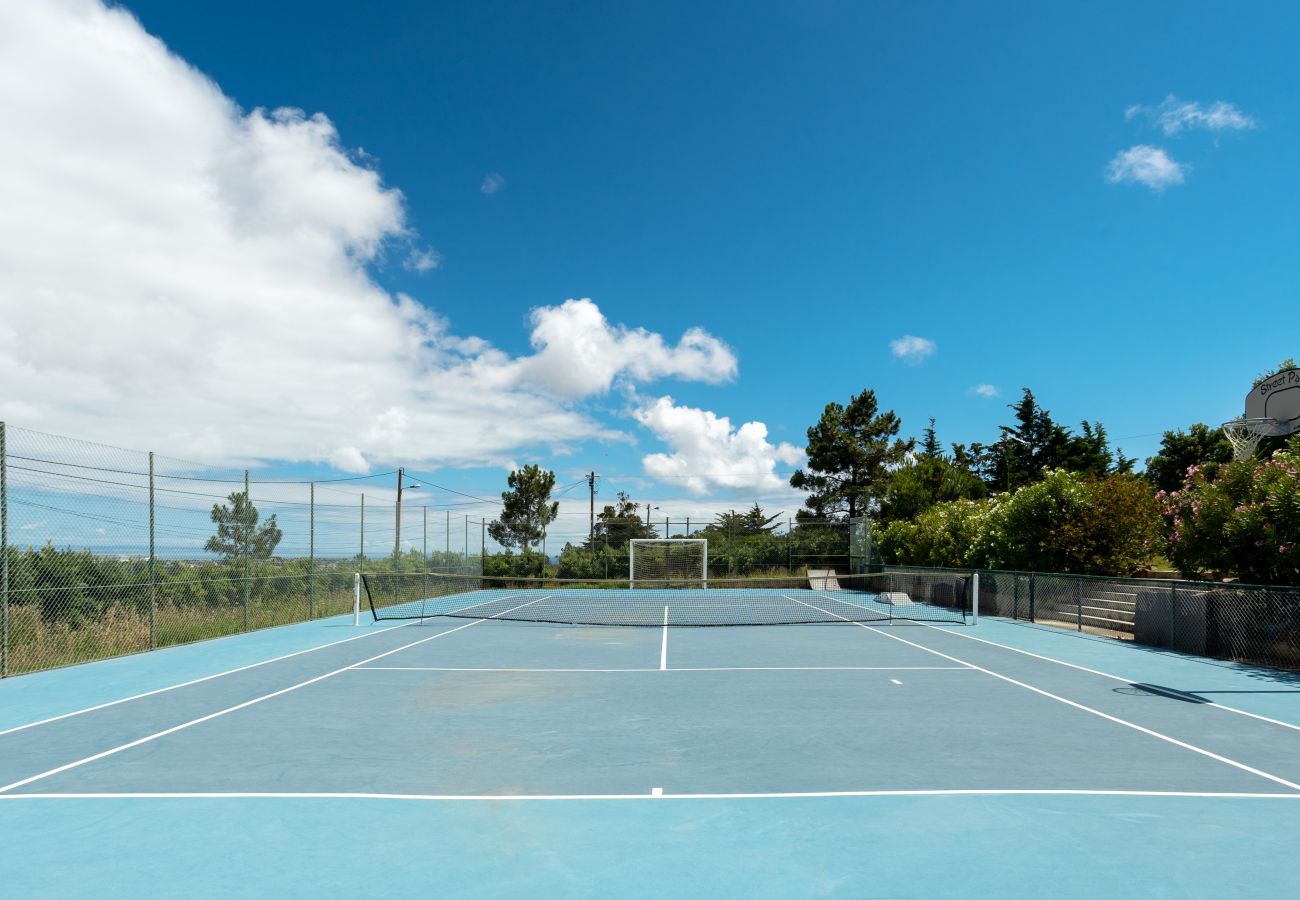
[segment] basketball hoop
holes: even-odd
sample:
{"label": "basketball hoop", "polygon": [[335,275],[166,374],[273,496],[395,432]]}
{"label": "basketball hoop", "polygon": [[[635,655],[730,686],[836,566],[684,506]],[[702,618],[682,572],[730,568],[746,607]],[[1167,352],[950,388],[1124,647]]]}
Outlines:
{"label": "basketball hoop", "polygon": [[1241,417],[1224,423],[1222,429],[1233,448],[1233,461],[1240,461],[1252,458],[1259,443],[1264,437],[1276,434],[1280,424],[1276,419],[1268,417],[1254,418]]}

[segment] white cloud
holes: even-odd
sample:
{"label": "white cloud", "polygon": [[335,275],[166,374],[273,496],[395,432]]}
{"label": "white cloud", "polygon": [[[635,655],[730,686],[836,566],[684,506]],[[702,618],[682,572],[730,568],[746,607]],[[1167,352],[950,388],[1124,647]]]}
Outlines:
{"label": "white cloud", "polygon": [[484,178],[481,184],[480,189],[483,194],[487,196],[492,196],[504,187],[506,183],[505,178],[500,174],[496,172],[490,172]]}
{"label": "white cloud", "polygon": [[653,453],[642,458],[643,468],[647,474],[698,496],[717,488],[771,492],[789,488],[787,480],[775,472],[778,464],[797,466],[804,461],[803,451],[787,443],[771,444],[764,422],[747,422],[734,429],[729,419],[698,408],[674,405],[672,397],[664,396],[634,411],[635,419],[671,448],[672,453]]}
{"label": "white cloud", "polygon": [[1169,137],[1186,130],[1206,130],[1213,131],[1253,129],[1256,125],[1255,119],[1241,112],[1234,104],[1223,101],[1218,101],[1204,106],[1197,101],[1182,101],[1170,94],[1163,102],[1153,106],[1130,105],[1125,114],[1128,120],[1139,116],[1148,118]]}
{"label": "white cloud", "polygon": [[[408,296],[388,294],[364,268],[391,248],[417,247],[400,192],[384,184],[366,156],[346,151],[329,119],[292,110],[242,112],[216,86],[144,31],[126,10],[90,0],[0,5],[0,108],[5,109],[5,137],[0,146],[0,416],[20,425],[204,460],[231,458],[326,461],[355,472],[386,461],[497,464],[526,447],[616,436],[574,403],[624,382],[670,377],[720,382],[735,375],[736,358],[718,338],[692,328],[672,347],[659,334],[609,323],[589,299],[533,310],[533,354],[514,358],[481,338],[454,335],[447,322]],[[434,262],[431,251],[414,251],[415,268]]]}
{"label": "white cloud", "polygon": [[906,335],[890,342],[891,351],[893,356],[913,365],[920,363],[937,351],[937,344],[932,340],[912,335]]}
{"label": "white cloud", "polygon": [[969,394],[989,398],[999,397],[999,390],[993,384],[979,384],[971,387],[968,391]]}
{"label": "white cloud", "polygon": [[1119,153],[1107,166],[1106,177],[1110,183],[1137,183],[1142,184],[1158,192],[1170,186],[1182,184],[1191,168],[1190,164],[1180,163],[1169,157],[1163,149],[1147,145],[1137,145]]}
{"label": "white cloud", "polygon": [[724,343],[698,327],[687,330],[675,346],[668,346],[661,335],[644,330],[611,325],[591,299],[568,300],[559,306],[534,309],[531,316],[533,328],[531,340],[537,354],[519,361],[517,374],[526,383],[563,396],[583,396],[607,391],[618,375],[640,382],[666,377],[717,383],[735,378],[738,360]]}
{"label": "white cloud", "polygon": [[411,248],[403,262],[403,267],[411,271],[423,273],[437,268],[441,262],[441,256],[431,248]]}

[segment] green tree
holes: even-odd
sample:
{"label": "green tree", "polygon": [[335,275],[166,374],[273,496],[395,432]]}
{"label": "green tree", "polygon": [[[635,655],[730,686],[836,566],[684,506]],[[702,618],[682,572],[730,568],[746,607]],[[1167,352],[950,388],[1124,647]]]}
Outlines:
{"label": "green tree", "polygon": [[213,505],[210,515],[211,521],[217,526],[215,534],[207,540],[204,546],[205,551],[219,555],[227,562],[243,557],[246,547],[249,558],[257,560],[270,559],[284,535],[277,523],[276,514],[272,514],[265,523],[259,525],[259,512],[246,492],[234,492],[228,495],[227,503]]}
{"label": "green tree", "polygon": [[646,523],[639,512],[641,504],[635,503],[624,491],[617,494],[615,506],[607,505],[597,514],[593,538],[597,546],[621,548],[626,546],[629,540],[656,537],[656,531]]}
{"label": "green tree", "polygon": [[944,456],[932,456],[922,453],[890,472],[888,488],[881,504],[880,522],[911,519],[938,503],[960,500],[976,500],[987,496],[988,491],[982,480]]}
{"label": "green tree", "polygon": [[1181,430],[1164,431],[1160,449],[1155,456],[1146,459],[1146,476],[1158,490],[1170,493],[1181,489],[1190,467],[1218,466],[1232,460],[1232,446],[1220,428],[1212,428],[1203,423],[1195,423],[1185,432]]}
{"label": "green tree", "polygon": [[826,405],[818,423],[808,429],[807,469],[797,469],[790,478],[791,487],[810,492],[804,506],[816,517],[829,519],[854,518],[867,512],[882,499],[888,483],[890,469],[902,462],[913,445],[913,441],[897,439],[902,422],[893,411],[880,412],[874,391],[866,390],[850,398],[848,406],[833,402]]}
{"label": "green tree", "polygon": [[501,546],[509,548],[517,547],[527,551],[543,539],[547,526],[558,515],[558,502],[549,500],[555,485],[555,473],[531,464],[508,475],[508,490],[501,493],[503,509],[499,517],[487,525],[488,534]]}
{"label": "green tree", "polygon": [[1050,412],[1039,404],[1032,391],[1026,387],[1020,400],[1007,406],[1013,411],[1015,424],[999,426],[1002,436],[991,445],[973,444],[969,447],[955,446],[956,457],[983,479],[990,489],[1008,491],[1038,481],[1046,471],[1055,469],[1092,474],[1096,476],[1131,471],[1136,460],[1125,457],[1121,451],[1112,452],[1104,426],[1083,420],[1078,436],[1052,418]]}
{"label": "green tree", "polygon": [[739,513],[732,511],[717,514],[714,521],[701,530],[701,534],[706,537],[743,537],[774,533],[779,527],[780,512],[769,517],[757,502],[749,510]]}

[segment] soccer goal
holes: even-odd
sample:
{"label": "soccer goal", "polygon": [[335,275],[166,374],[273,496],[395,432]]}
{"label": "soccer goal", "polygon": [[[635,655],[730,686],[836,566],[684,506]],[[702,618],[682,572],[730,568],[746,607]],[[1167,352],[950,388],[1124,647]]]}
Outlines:
{"label": "soccer goal", "polygon": [[629,565],[631,585],[691,588],[707,588],[708,543],[707,539],[689,538],[672,538],[668,539],[633,539],[629,541]]}

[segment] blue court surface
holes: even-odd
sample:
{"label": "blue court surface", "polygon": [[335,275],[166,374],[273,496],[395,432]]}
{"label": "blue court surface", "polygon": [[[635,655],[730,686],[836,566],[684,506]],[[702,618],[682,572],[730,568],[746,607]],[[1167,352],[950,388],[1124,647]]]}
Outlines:
{"label": "blue court surface", "polygon": [[0,681],[0,880],[6,896],[977,897],[1280,897],[1300,893],[1300,678],[990,618],[977,624],[869,621],[724,627],[617,627],[497,618],[382,621],[325,620]]}

